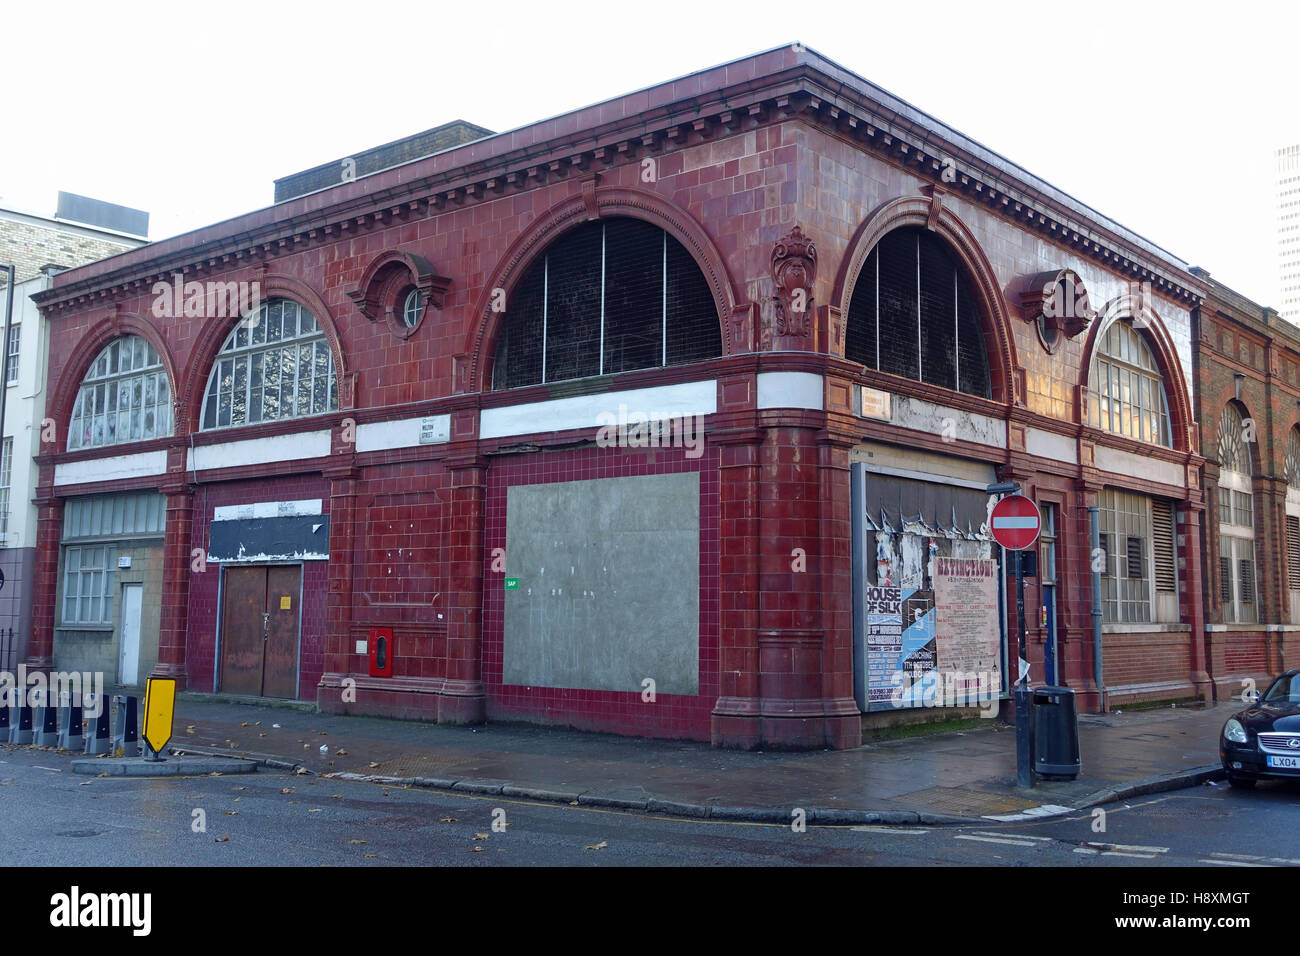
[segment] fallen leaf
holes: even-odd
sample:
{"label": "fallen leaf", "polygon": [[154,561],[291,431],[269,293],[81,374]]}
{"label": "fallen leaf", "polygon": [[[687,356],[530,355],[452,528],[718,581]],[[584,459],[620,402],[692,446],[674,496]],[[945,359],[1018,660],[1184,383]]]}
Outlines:
{"label": "fallen leaf", "polygon": [[225,775],[221,772],[217,771],[214,771],[209,775],[215,777],[219,777]]}
{"label": "fallen leaf", "polygon": [[318,732],[318,735],[324,736],[328,735],[327,732],[321,731],[323,732]]}
{"label": "fallen leaf", "polygon": [[357,839],[351,839],[347,842],[351,845],[358,845],[365,844],[369,841]]}
{"label": "fallen leaf", "polygon": [[317,813],[322,812],[322,808],[312,808],[307,811],[309,813]]}
{"label": "fallen leaf", "polygon": [[344,749],[341,748],[336,750],[336,756],[343,756],[349,753]]}
{"label": "fallen leaf", "polygon": [[367,858],[375,858],[379,855],[378,854],[370,853],[363,855]]}
{"label": "fallen leaf", "polygon": [[475,846],[471,848],[472,853],[473,852],[481,852],[483,847]]}
{"label": "fallen leaf", "polygon": [[237,815],[238,811],[227,810],[222,812],[225,815]]}
{"label": "fallen leaf", "polygon": [[229,842],[229,838],[228,835],[224,835],[215,839],[214,842],[218,843],[222,843]]}
{"label": "fallen leaf", "polygon": [[475,841],[486,840],[491,836],[487,833],[476,833],[473,838]]}
{"label": "fallen leaf", "polygon": [[440,819],[440,822],[447,823],[452,823],[456,822],[456,818],[452,817],[445,817]]}
{"label": "fallen leaf", "polygon": [[233,790],[238,791],[242,791],[246,789],[248,789],[244,786],[235,786],[234,785]]}
{"label": "fallen leaf", "polygon": [[277,723],[273,723],[273,728],[278,729],[282,726]]}
{"label": "fallen leaf", "polygon": [[376,768],[380,766],[380,764],[376,762],[370,762],[369,765],[370,768]]}
{"label": "fallen leaf", "polygon": [[94,781],[87,781],[80,783],[80,786],[87,786],[91,785]]}
{"label": "fallen leaf", "polygon": [[234,802],[240,802],[242,799],[242,797],[236,797],[235,799],[234,797]]}
{"label": "fallen leaf", "polygon": [[260,732],[258,737],[263,737],[267,736],[267,732]]}
{"label": "fallen leaf", "polygon": [[288,794],[293,792],[295,788],[289,787],[287,788],[281,788],[279,792],[282,794]]}
{"label": "fallen leaf", "polygon": [[109,772],[102,772],[94,776],[98,777],[105,777],[109,776]]}
{"label": "fallen leaf", "polygon": [[606,841],[601,841],[600,843],[593,845],[586,846],[585,849],[590,850],[599,850],[604,848],[608,845]]}
{"label": "fallen leaf", "polygon": [[304,767],[299,767],[295,769],[295,775],[307,775],[310,771]]}
{"label": "fallen leaf", "polygon": [[576,801],[572,801],[568,804],[571,806],[577,806],[579,805],[578,801],[574,800]]}
{"label": "fallen leaf", "polygon": [[191,735],[195,734],[195,727],[192,725],[186,727],[185,733]]}
{"label": "fallen leaf", "polygon": [[241,727],[245,727],[250,726],[250,722],[246,721],[242,721],[240,725]]}
{"label": "fallen leaf", "polygon": [[333,799],[343,799],[342,795],[338,794],[334,794],[330,796]]}

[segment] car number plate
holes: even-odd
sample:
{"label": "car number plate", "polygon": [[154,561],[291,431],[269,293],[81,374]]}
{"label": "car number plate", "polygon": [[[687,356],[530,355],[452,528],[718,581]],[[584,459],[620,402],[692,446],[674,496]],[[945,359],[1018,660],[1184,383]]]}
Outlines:
{"label": "car number plate", "polygon": [[1300,757],[1282,756],[1273,756],[1269,755],[1267,759],[1268,766],[1272,767],[1290,769],[1300,769]]}

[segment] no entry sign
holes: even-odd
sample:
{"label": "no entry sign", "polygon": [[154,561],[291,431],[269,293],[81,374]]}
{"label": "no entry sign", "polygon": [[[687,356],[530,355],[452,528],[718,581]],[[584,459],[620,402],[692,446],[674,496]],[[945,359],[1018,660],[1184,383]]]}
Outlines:
{"label": "no entry sign", "polygon": [[1032,546],[1039,536],[1041,525],[1041,518],[1038,508],[1032,500],[1017,494],[1005,497],[995,505],[991,517],[991,531],[996,541],[1008,550],[1023,550]]}

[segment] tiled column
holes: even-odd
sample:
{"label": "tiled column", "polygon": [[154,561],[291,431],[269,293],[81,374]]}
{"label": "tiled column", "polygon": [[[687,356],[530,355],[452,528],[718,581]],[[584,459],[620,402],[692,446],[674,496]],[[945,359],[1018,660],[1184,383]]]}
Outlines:
{"label": "tiled column", "polygon": [[1206,633],[1203,596],[1205,585],[1202,566],[1202,524],[1204,506],[1201,502],[1185,501],[1177,505],[1180,520],[1178,526],[1181,566],[1179,599],[1181,620],[1190,626],[1190,679],[1202,700],[1209,702],[1214,699],[1214,685],[1208,669],[1208,645]]}
{"label": "tiled column", "polygon": [[449,509],[451,515],[448,554],[449,578],[447,641],[447,674],[438,708],[438,722],[459,724],[482,723],[486,718],[486,699],[482,676],[483,570],[487,463],[482,458],[448,461],[451,490]]}
{"label": "tiled column", "polygon": [[347,703],[362,704],[366,692],[357,690],[355,701],[344,700],[344,679],[353,671],[355,646],[352,642],[353,562],[355,534],[357,480],[351,468],[328,472],[330,483],[330,559],[328,563],[328,587],[325,654],[322,678],[317,690],[317,703],[323,712],[348,712]]}
{"label": "tiled column", "polygon": [[23,662],[29,670],[48,671],[53,665],[53,642],[56,613],[57,578],[64,503],[63,499],[55,498],[50,487],[39,488],[35,501],[38,511],[33,603],[32,630],[27,656]]}
{"label": "tiled column", "polygon": [[720,579],[720,694],[712,713],[711,739],[714,746],[750,749],[760,746],[757,631],[758,617],[758,510],[759,446],[755,431],[713,439],[720,447],[719,575]]}
{"label": "tiled column", "polygon": [[170,484],[160,489],[166,498],[165,534],[163,553],[163,573],[158,656],[152,676],[175,679],[178,691],[187,687],[186,640],[188,628],[189,586],[192,569],[192,542],[193,496],[189,484]]}

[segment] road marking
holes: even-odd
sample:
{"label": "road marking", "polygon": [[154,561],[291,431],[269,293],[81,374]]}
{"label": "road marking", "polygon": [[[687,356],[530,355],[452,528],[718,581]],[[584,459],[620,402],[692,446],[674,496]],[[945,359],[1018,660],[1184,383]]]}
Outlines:
{"label": "road marking", "polygon": [[1212,852],[1209,856],[1218,858],[1266,863],[1290,865],[1300,865],[1300,860],[1281,858],[1275,858],[1252,855]]}
{"label": "road marking", "polygon": [[984,818],[1001,822],[1014,822],[1024,820],[1028,820],[1074,812],[1074,808],[1058,805],[1041,805],[1036,807],[1029,808],[1018,813],[1001,815],[984,815]]}
{"label": "road marking", "polygon": [[1011,837],[1016,839],[1033,840],[1047,842],[1054,842],[1054,837],[1036,836],[1016,833],[1012,834],[1000,834],[995,832],[983,831],[974,831],[975,834],[992,837]]}
{"label": "road marking", "polygon": [[955,839],[967,840],[1022,847],[1034,847],[1040,845],[1030,840],[1018,840],[972,835],[956,835]]}
{"label": "road marking", "polygon": [[1100,855],[1128,857],[1143,859],[1154,859],[1156,854],[1135,853],[1112,851],[1103,851]]}
{"label": "road marking", "polygon": [[1244,867],[1266,867],[1268,864],[1231,860],[1201,859],[1197,862],[1218,865]]}
{"label": "road marking", "polygon": [[33,769],[39,769],[46,770],[52,772],[62,772],[62,770],[57,768],[51,768],[39,765],[33,765]]}
{"label": "road marking", "polygon": [[1100,850],[1112,852],[1125,851],[1131,854],[1155,854],[1168,853],[1170,848],[1164,847],[1144,846],[1113,844],[1094,842],[1086,842],[1084,846],[1094,847]]}
{"label": "road marking", "polygon": [[1095,849],[1087,847],[1075,847],[1073,852],[1078,854],[1095,855],[1099,852]]}
{"label": "road marking", "polygon": [[850,830],[858,832],[875,832],[896,833],[913,835],[929,833],[929,830],[918,828],[902,828],[886,826],[880,826],[863,825],[850,827]]}

